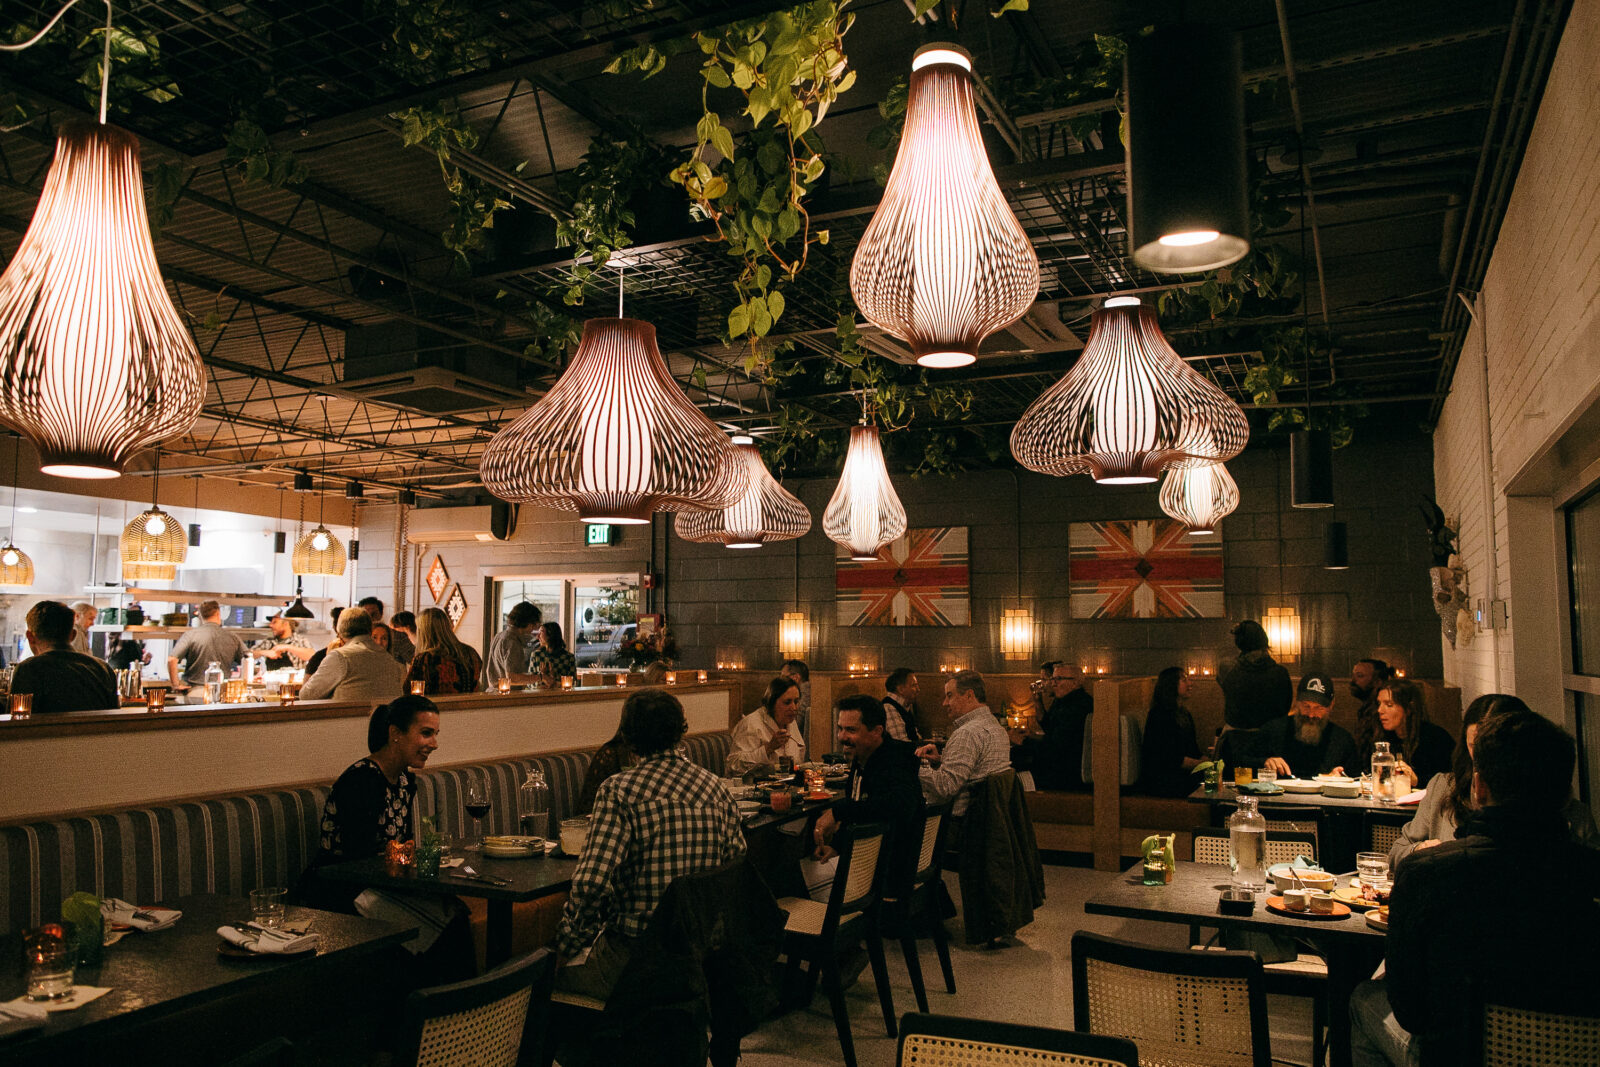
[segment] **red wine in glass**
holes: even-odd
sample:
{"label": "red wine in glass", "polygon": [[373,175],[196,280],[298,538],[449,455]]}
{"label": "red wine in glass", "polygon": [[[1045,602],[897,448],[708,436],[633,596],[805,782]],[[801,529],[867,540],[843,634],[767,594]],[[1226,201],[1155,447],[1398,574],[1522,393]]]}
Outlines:
{"label": "red wine in glass", "polygon": [[490,804],[486,801],[470,802],[465,805],[467,813],[475,820],[481,821],[488,813],[490,809]]}
{"label": "red wine in glass", "polygon": [[490,804],[486,793],[480,786],[473,785],[468,788],[465,798],[464,806],[466,811],[474,819],[476,841],[473,848],[480,851],[483,843],[482,826],[482,819],[487,816],[490,809]]}

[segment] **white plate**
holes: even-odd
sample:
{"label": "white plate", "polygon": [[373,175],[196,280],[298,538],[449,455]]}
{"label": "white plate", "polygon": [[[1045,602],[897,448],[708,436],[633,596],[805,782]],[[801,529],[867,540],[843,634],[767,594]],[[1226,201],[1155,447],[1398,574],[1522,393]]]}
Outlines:
{"label": "white plate", "polygon": [[1325,784],[1358,784],[1358,780],[1348,776],[1324,775],[1316,775],[1314,781]]}
{"label": "white plate", "polygon": [[492,858],[505,859],[527,858],[543,855],[544,851],[541,847],[536,850],[523,847],[499,847],[484,845],[481,854]]}
{"label": "white plate", "polygon": [[1319,783],[1314,780],[1280,779],[1276,782],[1286,793],[1311,794],[1318,793],[1321,787]]}

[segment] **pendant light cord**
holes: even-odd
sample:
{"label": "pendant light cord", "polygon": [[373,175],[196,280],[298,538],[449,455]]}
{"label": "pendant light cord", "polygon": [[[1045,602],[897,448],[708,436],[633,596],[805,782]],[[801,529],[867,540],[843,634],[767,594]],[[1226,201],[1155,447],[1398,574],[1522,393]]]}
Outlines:
{"label": "pendant light cord", "polygon": [[[113,10],[110,0],[106,0],[106,19],[105,24],[98,120],[101,125],[106,124],[111,56],[111,39],[113,27]],[[11,52],[20,52],[36,44],[54,28],[67,13],[77,4],[79,0],[70,0],[35,34],[25,41],[14,44],[0,45],[0,51]]]}
{"label": "pendant light cord", "polygon": [[35,35],[27,40],[14,44],[0,44],[0,51],[13,52],[20,52],[36,44],[77,4],[78,0],[69,0]]}
{"label": "pendant light cord", "polygon": [[619,263],[617,267],[618,273],[618,305],[617,317],[620,319],[624,317],[624,280],[625,266]]}
{"label": "pendant light cord", "polygon": [[[11,508],[8,536],[8,541],[13,540],[15,535],[15,521],[17,488],[20,454],[21,437],[19,435],[15,440],[13,455],[13,470]],[[98,525],[96,531],[98,535]]]}

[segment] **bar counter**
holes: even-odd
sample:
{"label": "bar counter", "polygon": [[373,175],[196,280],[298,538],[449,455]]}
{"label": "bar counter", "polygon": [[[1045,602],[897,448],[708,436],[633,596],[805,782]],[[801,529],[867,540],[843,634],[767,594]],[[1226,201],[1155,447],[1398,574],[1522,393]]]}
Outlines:
{"label": "bar counter", "polygon": [[[219,793],[333,780],[366,751],[365,731],[374,703],[325,701],[169,706],[158,714],[136,708],[50,714],[0,724],[0,823]],[[440,746],[429,765],[435,767],[597,746],[610,739],[617,729],[622,705],[632,688],[591,687],[568,690],[457,695],[434,698],[441,711]],[[721,731],[729,728],[731,687],[720,683],[686,683],[667,687],[683,703],[691,734]]]}

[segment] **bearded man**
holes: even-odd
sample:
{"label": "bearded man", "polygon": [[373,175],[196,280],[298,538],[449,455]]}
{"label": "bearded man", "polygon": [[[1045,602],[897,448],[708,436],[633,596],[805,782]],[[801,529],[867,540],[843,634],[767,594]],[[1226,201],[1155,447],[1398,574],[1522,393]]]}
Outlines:
{"label": "bearded man", "polygon": [[1355,740],[1342,726],[1329,721],[1328,716],[1333,700],[1333,681],[1327,674],[1309,674],[1301,679],[1292,713],[1284,718],[1267,724],[1260,730],[1259,749],[1266,757],[1261,767],[1276,771],[1279,775],[1307,779],[1330,772],[1339,767],[1352,767],[1360,765]]}

